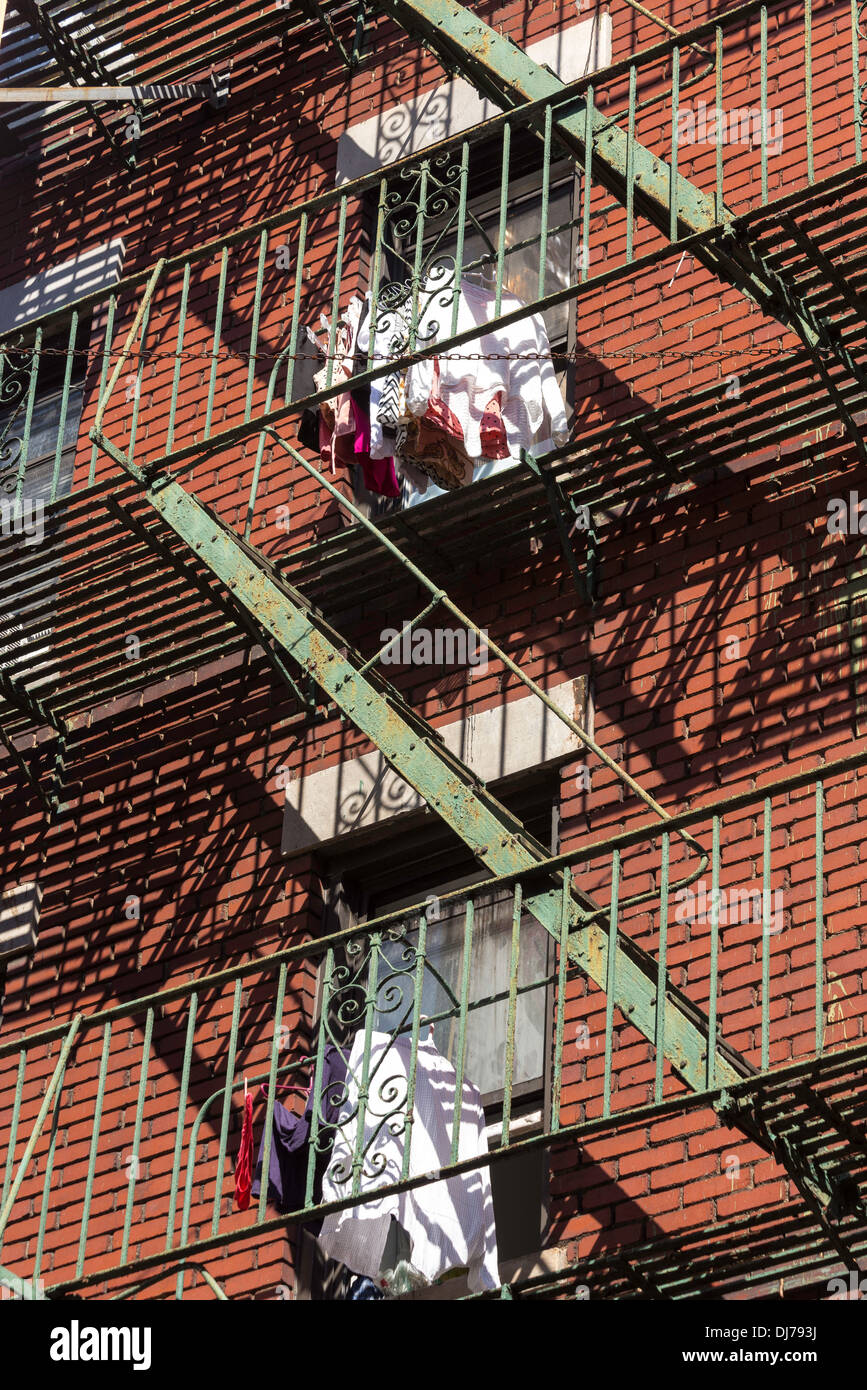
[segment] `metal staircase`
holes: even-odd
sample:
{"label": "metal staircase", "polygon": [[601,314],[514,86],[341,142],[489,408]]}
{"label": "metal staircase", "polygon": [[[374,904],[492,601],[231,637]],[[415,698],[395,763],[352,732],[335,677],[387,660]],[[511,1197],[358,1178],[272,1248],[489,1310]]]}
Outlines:
{"label": "metal staircase", "polygon": [[[205,432],[178,443],[174,430],[194,257],[156,265],[100,402],[90,438],[124,473],[123,503],[136,488],[135,507],[108,499],[113,518],[178,571],[189,554],[189,585],[206,576],[205,594],[244,637],[260,644],[306,713],[339,710],[466,846],[492,878],[514,882],[517,905],[529,911],[558,945],[560,987],[575,965],[606,994],[608,1049],[615,1009],[655,1048],[660,1097],[663,1058],[692,1093],[724,1087],[718,1112],[778,1159],[799,1187],[814,1218],[845,1263],[850,1256],[832,1228],[861,1209],[852,1177],[839,1166],[839,1149],[859,1133],[833,1112],[819,1115],[807,1092],[799,1093],[804,1120],[788,1127],[762,1096],[756,1068],[717,1035],[715,1001],[708,1015],[671,981],[664,961],[639,946],[619,925],[620,896],[619,850],[614,850],[610,902],[603,905],[575,886],[568,855],[556,862],[378,668],[386,648],[365,657],[250,539],[262,454],[269,443],[344,507],[430,597],[408,626],[415,627],[439,607],[481,638],[481,630],[428,575],[294,448],[283,427],[304,405],[333,397],[341,387],[332,383],[310,397],[294,399],[291,378],[298,347],[305,236],[317,213],[339,211],[338,251],[328,358],[333,356],[349,195],[322,195],[300,213],[300,233],[290,342],[277,354],[264,403],[253,395],[261,294],[269,235],[287,221],[276,214],[260,232],[246,394],[234,416],[210,433],[218,370],[229,244],[219,246],[220,273]],[[630,254],[633,220],[638,212],[672,244],[685,243],[704,266],[796,332],[862,459],[866,456],[851,402],[867,398],[867,378],[852,343],[862,299],[793,219],[788,230],[802,257],[800,294],[795,273],[775,259],[776,222],[768,210],[752,214],[755,234],[744,236],[721,196],[704,193],[633,137],[634,103],[626,131],[594,107],[592,95],[569,94],[556,77],[466,10],[447,0],[384,0],[378,7],[424,41],[452,72],[461,73],[506,108],[539,104],[527,122],[544,143],[546,180],[554,136],[627,208]],[[154,316],[176,352],[167,435],[136,433],[148,323],[167,266],[184,272],[176,334],[170,312]],[[259,443],[243,535],[181,481],[179,473],[257,436]],[[663,911],[669,898],[668,843],[675,835],[698,857],[687,883],[700,876],[709,859],[698,843],[647,793],[498,646],[484,638],[493,655],[655,814],[665,846],[660,888]],[[111,413],[117,386],[138,344],[139,365],[128,445],[118,444]],[[565,507],[558,478],[578,446],[569,444],[535,474]],[[0,692],[15,709],[51,721],[47,706],[28,704],[16,682],[3,679]],[[432,350],[411,341],[395,356],[407,362]],[[425,206],[422,199],[415,279],[418,288]],[[277,369],[289,364],[284,398],[276,389]],[[373,380],[386,369],[370,361],[359,380]],[[469,147],[460,166],[464,217]],[[676,122],[678,57],[675,53],[672,119]],[[761,51],[766,52],[768,19],[762,10]],[[640,434],[642,455],[660,448]],[[9,1217],[17,1186],[2,1211],[1,1226]],[[21,771],[30,774],[13,744],[9,747]],[[39,1123],[44,1122],[53,1094],[47,1092]],[[497,126],[508,148],[508,121]]]}
{"label": "metal staircase", "polygon": [[[253,546],[244,541],[173,478],[162,474],[145,481],[138,467],[127,464],[141,482],[150,505],[217,578],[260,633],[321,690],[382,753],[388,762],[458,836],[494,877],[529,870],[550,856],[468,767],[446,747],[441,737],[374,667],[387,647],[366,661]],[[525,898],[524,905],[579,966],[603,989],[648,1039],[662,1041],[664,1054],[688,1086],[697,1089],[706,1083],[708,1068],[708,1020],[681,992],[659,980],[659,964],[623,933],[614,933],[614,952],[610,952],[611,937],[598,920],[603,909],[571,885],[571,875],[558,873]],[[489,649],[565,722],[585,746],[641,793],[637,785],[488,638]],[[484,641],[480,629],[417,568],[405,562],[433,598],[408,626],[414,626],[441,604]],[[723,1085],[744,1079],[754,1070],[731,1049],[715,1042],[713,1072]],[[312,473],[327,491],[335,489],[274,431],[274,436],[298,465]],[[377,528],[348,503],[357,520],[377,535]],[[641,797],[665,820],[664,809],[645,793]],[[95,428],[93,438],[104,447],[114,448]],[[396,547],[380,536],[382,543],[396,552]]]}

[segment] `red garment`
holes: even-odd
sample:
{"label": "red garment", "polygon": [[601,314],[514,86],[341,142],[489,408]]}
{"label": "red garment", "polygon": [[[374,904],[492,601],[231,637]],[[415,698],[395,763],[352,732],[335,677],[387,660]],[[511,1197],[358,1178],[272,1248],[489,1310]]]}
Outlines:
{"label": "red garment", "polygon": [[385,459],[370,459],[367,455],[363,455],[360,459],[366,489],[372,493],[391,498],[400,497],[400,489],[397,482],[393,457],[389,457]]}
{"label": "red garment", "polygon": [[350,393],[336,399],[347,404],[352,424],[351,430],[341,427],[329,401],[321,404],[319,418],[319,444],[321,461],[335,473],[338,464],[348,469],[357,463],[361,465],[366,489],[370,492],[391,498],[400,497],[393,458],[373,459],[369,458],[370,436],[370,421]]}
{"label": "red garment", "polygon": [[239,1149],[235,1172],[235,1181],[234,1202],[237,1209],[243,1211],[249,1207],[252,1181],[253,1124],[252,1120],[253,1096],[245,1092],[244,1115]]}
{"label": "red garment", "polygon": [[486,459],[502,459],[510,456],[505,426],[501,413],[502,393],[497,393],[486,405],[480,424],[481,456]]}

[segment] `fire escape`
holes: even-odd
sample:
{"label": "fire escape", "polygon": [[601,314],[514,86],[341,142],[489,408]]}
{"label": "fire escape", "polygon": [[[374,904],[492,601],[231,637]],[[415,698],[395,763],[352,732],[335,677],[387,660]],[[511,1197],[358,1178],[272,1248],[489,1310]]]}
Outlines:
{"label": "fire escape", "polygon": [[[667,913],[677,886],[694,882],[720,855],[691,834],[691,820],[661,806],[496,643],[486,640],[492,657],[650,812],[643,829],[662,840],[661,876],[652,893],[619,896],[620,847],[612,851],[610,892],[600,900],[576,884],[570,855],[551,856],[382,671],[384,648],[365,654],[330,617],[372,550],[424,598],[411,629],[439,611],[482,640],[479,625],[451,599],[440,578],[446,525],[436,519],[372,521],[296,448],[292,426],[299,413],[347,389],[329,369],[324,388],[298,396],[293,377],[304,353],[305,276],[322,226],[336,247],[326,362],[334,361],[338,312],[353,245],[353,215],[361,194],[378,199],[371,284],[385,282],[380,252],[396,186],[415,211],[399,303],[393,280],[373,302],[375,315],[407,310],[387,364],[371,359],[349,384],[363,385],[398,367],[472,344],[472,333],[442,330],[433,345],[424,336],[424,302],[434,257],[425,228],[445,199],[457,232],[456,267],[461,268],[473,142],[468,135],[269,218],[261,227],[158,264],[141,291],[120,348],[104,358],[102,390],[90,437],[96,447],[89,485],[100,496],[105,543],[124,532],[144,565],[158,566],[167,590],[188,603],[189,652],[166,641],[165,670],[190,663],[197,649],[259,646],[308,721],[343,716],[552,939],[557,954],[557,1078],[562,1070],[565,984],[577,971],[603,991],[606,1001],[605,1105],[595,1127],[618,1123],[611,1102],[615,1018],[623,1019],[652,1045],[657,1063],[656,1106],[711,1102],[723,1119],[777,1159],[798,1190],[804,1207],[793,1236],[767,1235],[768,1262],[783,1273],[816,1253],[857,1273],[867,1236],[858,1185],[866,1139],[845,1091],[855,1054],[830,1053],[824,1069],[790,1068],[775,1075],[769,1064],[770,1021],[763,1010],[759,1067],[724,1038],[715,1001],[702,1008],[670,978],[665,951]],[[723,201],[721,153],[714,190],[704,191],[678,171],[677,129],[682,65],[701,56],[721,107],[724,28],[712,23],[656,46],[654,56],[668,64],[670,145],[664,157],[638,140],[637,66],[622,62],[629,105],[614,116],[594,101],[594,79],[566,85],[515,45],[452,0],[383,0],[376,8],[503,110],[484,127],[502,153],[501,231],[505,224],[510,148],[520,132],[536,141],[545,218],[553,159],[567,157],[583,178],[578,233],[586,249],[592,239],[593,197],[608,196],[623,213],[623,264],[593,277],[585,257],[575,283],[546,295],[543,234],[537,298],[510,318],[577,300],[599,281],[636,277],[676,249],[791,332],[799,345],[755,373],[750,400],[726,402],[721,422],[718,389],[658,413],[637,412],[536,458],[491,490],[501,535],[517,522],[559,547],[582,604],[594,597],[595,537],[574,538],[577,510],[644,493],[653,485],[684,486],[716,465],[835,421],[864,462],[861,414],[867,407],[863,329],[864,254],[857,241],[840,254],[844,230],[858,228],[866,191],[857,112],[854,163],[816,181],[810,146],[808,184],[801,191],[770,200],[765,138],[759,152],[760,193],[750,211],[735,213]],[[589,1284],[604,1296],[687,1296],[749,1264],[750,1232],[734,1223],[715,1252],[696,1239],[691,1276],[683,1242],[652,1242],[622,1256],[598,1256],[550,1280],[540,1277],[511,1292],[522,1297]],[[2,675],[4,742],[21,770],[35,779],[49,816],[62,813],[62,784],[75,753],[73,696],[53,707],[24,669]],[[356,523],[330,551],[325,541],[288,565],[271,561],[257,542],[257,509],[270,458],[336,501]],[[280,237],[292,246],[294,284],[289,342],[274,354],[266,391],[256,383],[264,270]],[[208,273],[214,308],[203,356],[209,389],[205,416],[192,427],[182,419],[185,374],[195,329],[189,308],[200,271]],[[7,1169],[0,1220],[1,1238],[84,1024],[81,1017],[51,1033],[64,1042],[24,1154]],[[217,409],[230,300],[246,275],[252,313],[245,372],[228,414]],[[132,1183],[121,1254],[124,1270],[140,1273],[175,1260],[205,1259],[219,1234],[191,1239],[187,1211],[179,1240],[157,1255],[129,1258]],[[207,497],[209,470],[243,456],[250,493],[232,517]],[[26,728],[47,725],[57,734],[55,765],[47,794],[16,742]],[[659,950],[646,950],[621,925],[626,909],[644,897],[659,914]],[[768,112],[768,6],[740,8],[757,30],[761,116]],[[148,415],[146,370],[161,353],[170,362],[161,383],[160,424]],[[361,52],[362,10],[351,41],[339,41],[326,7],[311,3],[351,68]],[[221,1177],[236,1060],[233,1049],[221,1098]],[[515,961],[508,1014],[512,1050],[518,985]],[[79,1268],[58,1290],[87,1287],[82,1247]],[[422,1013],[417,987],[408,1024],[417,1043]],[[280,961],[275,1038],[290,951]],[[74,531],[86,514],[71,502],[66,526]],[[503,289],[503,235],[495,263],[498,295]],[[141,1001],[148,1042],[156,1002]],[[143,1069],[134,1150],[138,1154],[144,1101]],[[262,1200],[257,1216],[262,1230],[277,1229]],[[545,1142],[571,1137],[558,1118]],[[765,853],[769,863],[770,813],[766,806]],[[415,959],[424,969],[424,926]],[[433,578],[420,557],[436,556]],[[267,1074],[277,1075],[276,1042]],[[763,979],[770,968],[765,930]],[[807,53],[812,11],[806,4]],[[465,1019],[467,996],[454,1004]]]}

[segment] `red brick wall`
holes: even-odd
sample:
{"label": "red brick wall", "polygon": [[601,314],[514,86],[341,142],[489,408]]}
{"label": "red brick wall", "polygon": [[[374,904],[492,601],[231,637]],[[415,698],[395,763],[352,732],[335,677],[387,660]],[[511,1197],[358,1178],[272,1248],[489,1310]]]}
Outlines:
{"label": "red brick wall", "polygon": [[[863,470],[844,440],[802,440],[783,457],[600,524],[601,597],[592,614],[577,598],[554,542],[535,558],[528,547],[480,558],[449,592],[539,682],[592,675],[598,741],[672,811],[850,751],[856,718],[848,636],[823,613],[816,595],[842,585],[858,541],[827,536],[825,500],[860,484]],[[320,926],[316,865],[282,859],[280,766],[299,774],[363,752],[364,739],[337,721],[305,731],[292,703],[256,662],[129,705],[122,715],[75,730],[70,809],[43,840],[38,804],[5,766],[3,882],[38,876],[44,888],[38,950],[24,972],[10,974],[4,996],[2,1040],[302,941]],[[4,284],[74,253],[79,246],[123,235],[128,273],[331,186],[337,137],[345,125],[438,82],[443,75],[431,59],[384,22],[378,29],[375,60],[350,80],[327,47],[305,52],[303,65],[269,51],[239,64],[229,110],[211,123],[196,113],[153,121],[134,175],[118,174],[92,139],[11,177],[1,254]],[[582,1254],[783,1200],[786,1183],[773,1161],[701,1110],[566,1147],[552,1158],[552,1239]],[[684,396],[749,367],[757,345],[792,341],[692,261],[674,256],[657,269],[581,299],[576,411],[588,426],[636,406]],[[772,881],[784,890],[785,929],[772,939],[772,1063],[803,1057],[811,1046],[812,796],[803,790],[775,808]],[[858,818],[863,778],[848,777],[829,787],[826,871],[828,1043],[837,1045],[864,1037]],[[76,1053],[57,1141],[54,1170],[63,1177],[44,1236],[43,1275],[50,1283],[73,1277],[101,1039],[97,1033]],[[103,1131],[117,1138],[99,1167],[86,1269],[119,1248],[138,1083],[134,1060],[142,1032],[118,1025]],[[135,1197],[148,1236],[130,1254],[148,1254],[164,1241],[182,1031],[157,1015],[142,1176]],[[564,1124],[600,1114],[604,996],[576,978],[568,990]],[[722,933],[720,1015],[727,1039],[757,1061],[762,928],[751,926]],[[645,814],[592,759],[592,791],[576,790],[577,762],[562,773],[563,849],[599,839]],[[292,1279],[286,1237],[280,1232],[203,1258],[235,1296],[269,1296]],[[493,666],[466,691],[413,675],[413,698],[436,724],[522,693]],[[187,1118],[208,1098],[215,1064],[224,1065],[233,986],[221,986],[204,998]],[[761,882],[761,804],[725,824],[723,887]],[[618,1016],[614,1107],[650,1100],[652,1049]],[[673,922],[668,957],[677,981],[702,1005],[708,998],[707,927]],[[263,495],[280,500],[292,489],[291,549],[304,544],[324,512],[313,487],[272,459],[263,474]],[[25,1273],[35,1257],[45,1159],[26,1180],[2,1262]],[[196,489],[235,523],[253,457],[250,448],[210,462]],[[521,44],[574,17],[568,5],[479,7]],[[398,593],[358,611],[349,638],[366,649],[421,604]],[[220,1121],[208,1118],[192,1203],[192,1234],[209,1233]],[[267,994],[243,1000],[238,1067],[263,1068],[269,1045]],[[145,456],[165,438],[166,368],[146,374]],[[615,57],[658,39],[654,25],[622,7],[614,9]],[[59,1047],[55,1041],[28,1071],[20,1135],[37,1111]],[[285,1019],[301,1041],[314,987],[308,971],[291,972]],[[624,855],[625,892],[649,883],[659,847]],[[627,910],[623,926],[655,951],[659,921],[647,906]],[[817,163],[827,173],[835,156],[835,111],[830,107],[817,144]],[[237,418],[245,367],[216,401],[218,420]],[[609,873],[601,855],[577,876],[606,902]],[[0,1108],[9,1113],[18,1057],[0,1059]],[[263,335],[286,320],[289,303],[282,285],[268,302]],[[208,378],[198,365],[190,377],[188,409],[201,416]],[[79,463],[88,465],[98,363],[93,368]],[[663,17],[683,27],[706,16],[706,8],[671,5]],[[172,335],[167,302],[153,319],[154,342]],[[263,529],[253,536],[275,558],[287,540]],[[243,326],[251,307],[243,289],[227,306]],[[623,218],[611,213],[611,257],[621,253]],[[590,1028],[586,1054],[569,1041],[580,1021]],[[238,1147],[238,1106],[229,1133],[227,1173]],[[786,164],[772,167],[771,193],[785,186]],[[130,894],[142,900],[138,922],[123,915]],[[824,29],[818,23],[815,68],[822,71]],[[639,133],[661,139],[651,112]],[[734,1184],[724,1161],[732,1153],[741,1165]],[[726,660],[726,639],[735,635],[741,652]],[[190,347],[207,347],[207,333],[193,330]]]}

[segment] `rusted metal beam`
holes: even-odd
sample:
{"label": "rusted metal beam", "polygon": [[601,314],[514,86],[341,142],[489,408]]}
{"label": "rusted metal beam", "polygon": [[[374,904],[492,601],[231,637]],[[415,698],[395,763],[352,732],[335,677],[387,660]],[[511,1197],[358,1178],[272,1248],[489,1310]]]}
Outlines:
{"label": "rusted metal beam", "polygon": [[[530,876],[547,853],[433,730],[378,673],[367,671],[362,658],[261,555],[219,523],[209,510],[167,474],[149,479],[94,426],[91,437],[142,484],[149,503],[247,611],[259,631],[315,681],[437,815],[460,837],[481,864],[495,875],[526,870]],[[711,1037],[707,1019],[699,1009],[668,982],[659,994],[658,963],[615,925],[599,923],[599,906],[570,883],[565,910],[563,899],[563,874],[541,873],[541,885],[526,887],[525,907],[558,942],[565,945],[571,959],[605,990],[636,1029],[652,1041],[662,1036],[664,1053],[673,1068],[694,1091],[706,1086],[708,1050],[713,1047],[717,1078],[730,1085],[754,1070],[728,1046]],[[666,1022],[660,1030],[658,1019],[660,1005]]]}
{"label": "rusted metal beam", "polygon": [[198,98],[209,101],[213,90],[209,84],[148,84],[141,86],[95,86],[87,85],[20,87],[0,87],[0,104],[25,104],[29,103],[62,104],[73,102],[87,103],[97,101],[124,103],[147,101],[168,101],[183,98]]}

